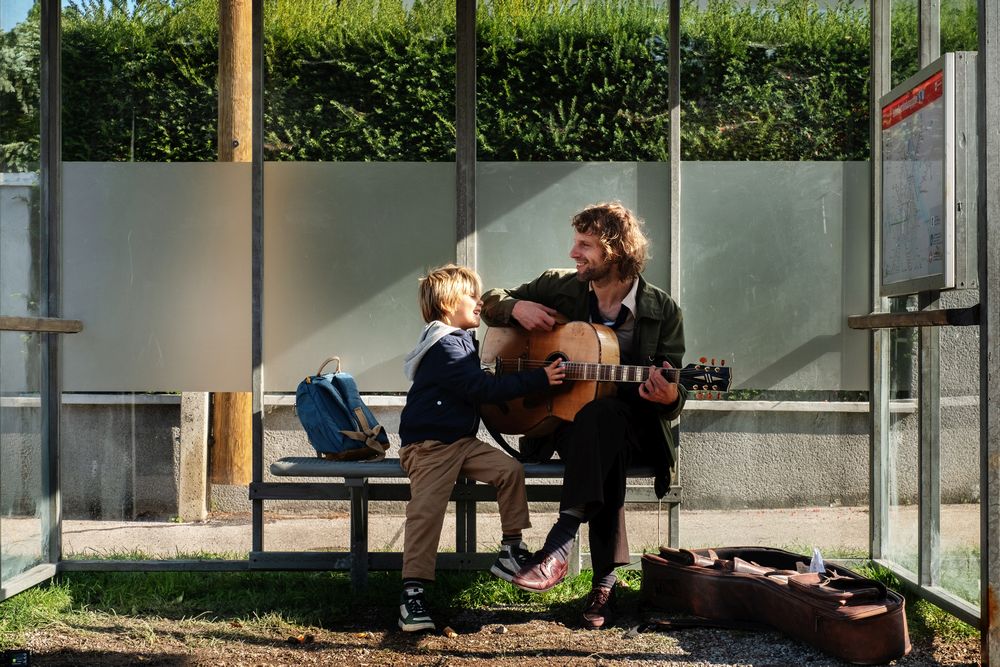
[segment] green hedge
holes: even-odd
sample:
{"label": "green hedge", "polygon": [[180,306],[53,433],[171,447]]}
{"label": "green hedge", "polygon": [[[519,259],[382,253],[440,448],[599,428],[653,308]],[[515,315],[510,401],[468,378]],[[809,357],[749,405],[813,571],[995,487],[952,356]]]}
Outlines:
{"label": "green hedge", "polygon": [[[481,160],[666,160],[668,156],[668,13],[651,0],[494,0],[480,3],[478,26],[478,147]],[[409,10],[378,0],[270,0],[266,1],[265,155],[271,160],[452,160],[455,152],[455,0],[420,0]],[[754,4],[715,0],[702,9],[688,1],[682,13],[683,160],[847,160],[868,158],[868,11],[845,3],[822,9],[808,0],[771,0]],[[215,159],[217,0],[141,0],[131,8],[118,0],[112,6],[92,1],[66,10],[63,23],[64,111],[64,157],[68,160],[198,161]],[[24,82],[4,86],[0,79],[3,160],[9,163],[30,159],[31,123],[9,110],[9,98]],[[943,3],[943,50],[976,49],[974,1]],[[896,80],[915,70],[915,3],[900,6],[894,13]],[[13,52],[29,52],[31,30],[5,34],[0,68]]]}

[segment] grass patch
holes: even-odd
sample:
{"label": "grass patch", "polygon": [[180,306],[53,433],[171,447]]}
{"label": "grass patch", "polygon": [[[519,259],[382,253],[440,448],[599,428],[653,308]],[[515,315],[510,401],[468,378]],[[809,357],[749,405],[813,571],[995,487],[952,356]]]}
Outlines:
{"label": "grass patch", "polygon": [[913,640],[928,640],[936,638],[945,643],[960,641],[979,636],[979,631],[956,617],[933,604],[916,596],[888,569],[876,563],[869,563],[854,569],[861,575],[880,582],[903,595],[906,601],[906,612],[909,631]]}
{"label": "grass patch", "polygon": [[[51,582],[28,590],[0,604],[0,648],[23,646],[26,631],[65,623],[73,628],[106,616],[125,616],[142,621],[158,619],[223,623],[282,632],[314,628],[367,630],[393,626],[400,588],[400,575],[396,572],[372,572],[366,591],[353,592],[348,572],[287,572],[247,571],[243,572],[66,572]],[[591,584],[591,572],[585,572],[540,595],[528,594],[484,572],[442,572],[427,592],[433,610],[513,609],[547,615],[571,622]],[[907,593],[899,580],[887,569],[870,562],[855,568],[861,575],[880,581],[906,597],[909,628],[914,640],[936,639],[944,643],[964,641],[979,635],[977,630],[932,604]],[[618,570],[624,586],[619,597],[623,610],[636,607],[642,576],[639,570]],[[852,557],[856,554],[846,550],[829,556]]]}
{"label": "grass patch", "polygon": [[59,622],[72,609],[72,593],[66,585],[49,583],[45,585],[29,589],[7,600],[0,604],[0,649],[8,649],[23,646],[26,631],[53,625]]}

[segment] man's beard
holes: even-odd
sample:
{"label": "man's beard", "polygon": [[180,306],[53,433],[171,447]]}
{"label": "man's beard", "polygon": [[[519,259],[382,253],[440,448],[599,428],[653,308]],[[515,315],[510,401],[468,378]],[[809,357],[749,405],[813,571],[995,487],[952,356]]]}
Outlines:
{"label": "man's beard", "polygon": [[597,268],[589,264],[583,269],[577,271],[577,280],[581,282],[590,282],[603,279],[610,274],[612,266],[610,263],[606,263]]}

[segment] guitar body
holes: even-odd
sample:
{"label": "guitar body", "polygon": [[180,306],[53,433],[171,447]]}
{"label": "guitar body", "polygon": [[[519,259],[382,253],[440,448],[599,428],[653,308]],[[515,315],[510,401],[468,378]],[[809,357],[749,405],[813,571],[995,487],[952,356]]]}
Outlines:
{"label": "guitar body", "polygon": [[[544,360],[550,362],[558,357],[564,360],[606,364],[619,364],[619,353],[617,339],[613,331],[606,326],[577,321],[555,326],[551,332],[539,331],[530,333],[519,327],[489,328],[484,337],[480,356],[484,365],[495,365],[498,373],[517,372],[517,360]],[[592,380],[577,380],[568,382],[543,392],[513,399],[500,404],[485,404],[481,406],[482,418],[490,428],[500,433],[539,436],[552,432],[560,423],[573,420],[577,412],[595,398],[615,394],[615,383]],[[537,362],[526,368],[538,368]]]}

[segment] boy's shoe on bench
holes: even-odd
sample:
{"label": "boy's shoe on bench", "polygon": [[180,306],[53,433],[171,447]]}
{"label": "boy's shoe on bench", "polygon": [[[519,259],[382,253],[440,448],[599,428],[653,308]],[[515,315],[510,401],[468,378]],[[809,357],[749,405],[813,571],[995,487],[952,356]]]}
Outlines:
{"label": "boy's shoe on bench", "polygon": [[527,548],[524,542],[520,542],[515,545],[502,544],[500,548],[497,558],[489,571],[497,577],[510,582],[513,578],[522,568],[527,561],[531,558],[532,554]]}
{"label": "boy's shoe on bench", "polygon": [[435,624],[429,613],[423,590],[405,587],[401,595],[399,608],[400,612],[398,623],[400,629],[406,632],[412,632],[435,629]]}

